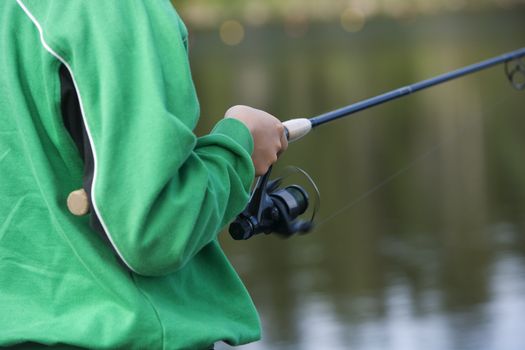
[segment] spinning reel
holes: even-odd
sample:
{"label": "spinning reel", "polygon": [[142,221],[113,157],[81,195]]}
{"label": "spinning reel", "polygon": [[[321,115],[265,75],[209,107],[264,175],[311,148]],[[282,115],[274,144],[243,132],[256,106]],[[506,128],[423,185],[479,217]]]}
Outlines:
{"label": "spinning reel", "polygon": [[311,219],[307,221],[297,218],[307,211],[310,199],[306,190],[302,187],[298,185],[290,185],[282,187],[284,178],[282,177],[273,180],[269,180],[272,169],[271,166],[267,173],[258,179],[251,196],[250,201],[246,208],[232,223],[229,228],[230,235],[236,240],[246,240],[257,234],[263,233],[267,234],[276,233],[285,237],[289,237],[297,233],[308,233],[313,227],[313,223],[320,201],[319,192],[316,185],[308,174],[299,168],[294,168],[296,172],[300,173],[306,177],[311,185],[315,189],[317,199],[313,210]]}

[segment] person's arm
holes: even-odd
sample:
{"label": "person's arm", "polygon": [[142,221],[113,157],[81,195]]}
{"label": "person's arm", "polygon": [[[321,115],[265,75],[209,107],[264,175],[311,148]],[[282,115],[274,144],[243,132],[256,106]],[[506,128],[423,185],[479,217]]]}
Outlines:
{"label": "person's arm", "polygon": [[69,67],[79,96],[83,121],[89,140],[93,164],[86,188],[91,199],[92,211],[101,224],[101,228],[124,263],[137,274],[158,275],[172,272],[182,267],[206,245],[216,238],[217,232],[246,205],[250,185],[254,176],[254,169],[250,156],[253,149],[252,137],[246,124],[232,118],[220,120],[210,135],[197,139],[193,131],[199,112],[188,63],[184,30],[169,1],[127,1],[117,2],[95,1],[50,1],[46,2],[22,0],[24,7],[41,27],[45,46]]}

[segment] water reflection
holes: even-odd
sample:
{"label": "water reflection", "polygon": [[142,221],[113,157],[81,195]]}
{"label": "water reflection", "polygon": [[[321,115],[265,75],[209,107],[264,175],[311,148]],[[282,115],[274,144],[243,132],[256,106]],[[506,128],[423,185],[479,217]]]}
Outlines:
{"label": "water reflection", "polygon": [[[525,163],[523,159],[525,122],[523,115],[525,95],[509,88],[501,69],[495,69],[403,99],[319,129],[293,146],[281,160],[280,167],[293,163],[307,170],[317,181],[323,195],[322,222],[314,234],[286,241],[273,237],[257,237],[245,243],[232,242],[226,234],[222,240],[228,254],[249,288],[260,311],[265,331],[263,341],[243,349],[525,349],[525,334],[519,330],[525,322],[525,206]],[[265,108],[284,118],[313,115],[522,46],[525,30],[524,12],[472,16],[432,17],[401,24],[384,20],[370,21],[359,35],[346,33],[338,25],[312,27],[303,39],[291,39],[274,27],[248,30],[242,44],[226,49],[212,33],[193,33],[192,64],[202,104],[202,131],[207,130],[231,103],[243,103]]]}

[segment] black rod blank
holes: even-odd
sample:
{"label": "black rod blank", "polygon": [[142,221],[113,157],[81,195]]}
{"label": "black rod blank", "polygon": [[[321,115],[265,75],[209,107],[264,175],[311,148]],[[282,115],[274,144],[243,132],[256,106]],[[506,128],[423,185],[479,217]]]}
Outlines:
{"label": "black rod blank", "polygon": [[313,128],[323,124],[355,113],[416,92],[457,78],[483,70],[493,66],[508,62],[525,56],[525,47],[518,50],[511,52],[474,64],[426,80],[407,86],[376,96],[336,110],[309,119]]}

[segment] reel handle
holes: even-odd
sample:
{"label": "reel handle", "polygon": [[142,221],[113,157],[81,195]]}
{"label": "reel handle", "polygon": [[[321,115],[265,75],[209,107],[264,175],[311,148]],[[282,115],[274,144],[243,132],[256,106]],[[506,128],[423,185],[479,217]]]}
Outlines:
{"label": "reel handle", "polygon": [[292,142],[297,140],[308,134],[312,128],[312,124],[310,120],[305,118],[296,118],[298,119],[293,119],[286,121],[282,123],[286,130],[285,132],[289,142]]}

